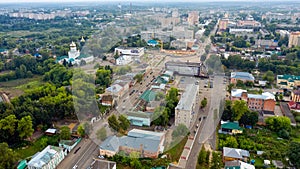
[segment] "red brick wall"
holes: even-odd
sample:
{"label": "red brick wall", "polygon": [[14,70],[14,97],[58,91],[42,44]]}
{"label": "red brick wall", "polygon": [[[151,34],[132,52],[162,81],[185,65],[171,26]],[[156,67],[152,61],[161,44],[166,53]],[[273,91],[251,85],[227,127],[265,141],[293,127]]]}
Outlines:
{"label": "red brick wall", "polygon": [[274,100],[272,99],[268,99],[270,100],[265,100],[264,103],[263,110],[268,111],[274,111],[275,107],[275,103],[276,104]]}

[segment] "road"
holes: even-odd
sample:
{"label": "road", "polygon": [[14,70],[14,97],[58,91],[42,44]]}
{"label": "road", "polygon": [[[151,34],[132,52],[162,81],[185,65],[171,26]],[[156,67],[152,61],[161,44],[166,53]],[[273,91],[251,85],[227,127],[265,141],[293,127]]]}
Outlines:
{"label": "road", "polygon": [[[91,163],[93,159],[91,158],[93,157],[97,157],[99,153],[99,148],[92,140],[88,139],[83,139],[67,156],[57,167],[57,169],[71,169],[76,165],[77,165],[79,169],[83,169],[88,167]],[[80,146],[81,148],[75,153],[75,150],[79,148]]]}

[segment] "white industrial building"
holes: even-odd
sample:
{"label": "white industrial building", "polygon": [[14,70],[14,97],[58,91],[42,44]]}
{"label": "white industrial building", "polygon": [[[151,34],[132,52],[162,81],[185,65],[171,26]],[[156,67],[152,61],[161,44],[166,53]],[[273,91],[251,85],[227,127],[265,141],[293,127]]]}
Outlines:
{"label": "white industrial building", "polygon": [[67,153],[63,151],[63,148],[54,146],[48,145],[45,149],[33,156],[33,157],[27,164],[28,169],[55,169],[61,161],[65,158],[66,154]]}

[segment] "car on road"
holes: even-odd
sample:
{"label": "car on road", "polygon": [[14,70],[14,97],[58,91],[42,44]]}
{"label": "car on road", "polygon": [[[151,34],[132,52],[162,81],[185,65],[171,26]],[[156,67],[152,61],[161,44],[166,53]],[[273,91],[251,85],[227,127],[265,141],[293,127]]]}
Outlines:
{"label": "car on road", "polygon": [[78,167],[76,164],[75,167],[74,165],[72,169],[77,169]]}
{"label": "car on road", "polygon": [[74,152],[75,155],[81,148],[82,147],[78,147]]}
{"label": "car on road", "polygon": [[200,127],[199,126],[199,124],[196,124],[196,128]]}

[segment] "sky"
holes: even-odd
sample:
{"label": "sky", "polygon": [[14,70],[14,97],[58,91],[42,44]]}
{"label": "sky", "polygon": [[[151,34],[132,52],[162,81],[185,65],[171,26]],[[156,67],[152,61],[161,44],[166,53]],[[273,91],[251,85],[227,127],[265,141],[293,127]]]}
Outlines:
{"label": "sky", "polygon": [[[75,2],[87,2],[85,1],[94,2],[99,2],[97,3],[104,2],[183,2],[183,0],[0,0],[0,3],[9,3],[34,2],[53,2],[58,3]],[[184,0],[184,2],[211,2],[228,1],[235,1],[239,2],[244,1],[250,1],[248,0]],[[250,0],[253,2],[262,2],[279,1],[283,1],[281,0]],[[285,2],[288,1],[296,1],[294,0],[284,0]]]}

